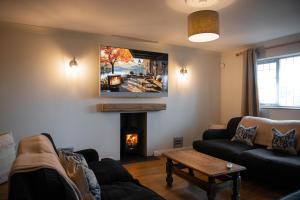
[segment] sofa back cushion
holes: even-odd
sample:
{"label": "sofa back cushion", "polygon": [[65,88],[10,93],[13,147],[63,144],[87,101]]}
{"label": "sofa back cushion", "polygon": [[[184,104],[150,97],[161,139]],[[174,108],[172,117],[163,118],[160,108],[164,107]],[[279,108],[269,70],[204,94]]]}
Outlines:
{"label": "sofa back cushion", "polygon": [[283,133],[285,133],[292,129],[295,129],[296,133],[296,150],[299,151],[300,149],[300,120],[273,120],[259,117],[245,116],[245,118],[244,116],[240,122],[240,124],[241,124],[248,127],[253,126],[257,126],[256,138],[254,143],[256,144],[265,146],[270,147],[272,146],[272,138],[273,140],[272,128],[276,128],[278,130]]}
{"label": "sofa back cushion", "polygon": [[242,118],[243,117],[236,117],[234,118],[233,118],[228,121],[227,128],[228,135],[229,137],[227,138],[231,139],[233,138],[236,132],[238,126]]}

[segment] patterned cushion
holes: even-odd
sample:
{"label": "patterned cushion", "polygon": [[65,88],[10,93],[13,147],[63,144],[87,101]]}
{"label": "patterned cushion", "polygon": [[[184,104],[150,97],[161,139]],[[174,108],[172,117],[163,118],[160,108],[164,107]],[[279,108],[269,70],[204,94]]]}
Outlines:
{"label": "patterned cushion", "polygon": [[7,133],[0,133],[0,176],[0,184],[6,182],[8,179],[9,172],[13,162],[14,161],[16,156],[14,139],[13,138],[12,134],[9,132],[5,132]]}
{"label": "patterned cushion", "polygon": [[290,154],[295,155],[297,154],[296,147],[296,133],[295,129],[290,130],[285,133],[281,133],[280,131],[275,128],[272,128],[273,137],[272,142],[272,149],[277,150],[284,152],[286,152]]}
{"label": "patterned cushion", "polygon": [[257,127],[256,126],[252,127],[246,127],[241,124],[240,124],[236,131],[235,135],[234,136],[231,141],[236,141],[247,144],[248,145],[253,146],[254,138],[255,140],[256,131]]}
{"label": "patterned cushion", "polygon": [[88,168],[88,165],[86,161],[82,155],[80,154],[70,152],[66,152],[60,151],[59,154],[60,159],[63,166],[66,171],[67,175],[74,181],[80,191],[82,195],[83,199],[87,200],[92,199],[99,200],[101,199],[100,188],[94,173],[91,169]]}
{"label": "patterned cushion", "polygon": [[60,152],[62,155],[63,157],[64,155],[64,159],[69,160],[74,160],[78,165],[82,165],[86,167],[88,167],[88,165],[84,157],[82,157],[84,156],[80,154],[67,151],[61,151]]}

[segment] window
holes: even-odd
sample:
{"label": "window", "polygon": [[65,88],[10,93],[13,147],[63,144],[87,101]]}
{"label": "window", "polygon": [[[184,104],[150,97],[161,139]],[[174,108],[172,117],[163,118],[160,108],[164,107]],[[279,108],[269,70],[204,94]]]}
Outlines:
{"label": "window", "polygon": [[257,63],[257,76],[259,97],[260,105],[263,107],[300,107],[300,54],[295,56],[283,57],[279,58],[260,60]]}

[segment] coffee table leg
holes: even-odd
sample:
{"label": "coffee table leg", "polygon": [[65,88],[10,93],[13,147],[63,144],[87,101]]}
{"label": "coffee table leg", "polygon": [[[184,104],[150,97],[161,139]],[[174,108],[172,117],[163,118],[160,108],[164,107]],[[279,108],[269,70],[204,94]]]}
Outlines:
{"label": "coffee table leg", "polygon": [[190,176],[194,176],[194,174],[193,169],[190,168],[188,169],[189,173]]}
{"label": "coffee table leg", "polygon": [[215,179],[212,177],[208,177],[208,190],[207,192],[208,200],[214,200],[215,198],[215,193],[214,189]]}
{"label": "coffee table leg", "polygon": [[166,167],[166,171],[167,175],[166,180],[168,186],[171,187],[173,182],[172,173],[173,164],[171,159],[167,159]]}
{"label": "coffee table leg", "polygon": [[240,191],[241,179],[240,172],[238,172],[234,174],[233,177],[233,189],[232,200],[240,200]]}

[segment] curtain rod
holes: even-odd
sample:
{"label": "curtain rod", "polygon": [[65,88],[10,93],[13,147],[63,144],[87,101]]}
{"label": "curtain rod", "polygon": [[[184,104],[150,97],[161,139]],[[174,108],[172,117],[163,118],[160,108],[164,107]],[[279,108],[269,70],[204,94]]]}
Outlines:
{"label": "curtain rod", "polygon": [[[260,49],[266,49],[264,50],[268,49],[271,49],[281,47],[290,45],[298,43],[300,43],[300,40],[296,41],[290,42],[289,43],[285,43],[277,45],[267,47],[263,47]],[[243,51],[236,53],[236,56],[238,56],[242,55],[244,51]]]}

